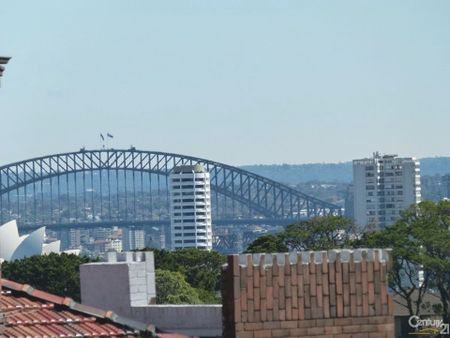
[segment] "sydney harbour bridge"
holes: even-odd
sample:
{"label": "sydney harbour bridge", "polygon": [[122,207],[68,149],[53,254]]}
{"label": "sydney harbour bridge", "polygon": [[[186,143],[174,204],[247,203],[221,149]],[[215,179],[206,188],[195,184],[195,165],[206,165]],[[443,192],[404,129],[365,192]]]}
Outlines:
{"label": "sydney harbour bridge", "polygon": [[211,180],[213,219],[213,225],[230,224],[256,224],[261,223],[285,225],[297,220],[323,215],[341,213],[340,207],[305,194],[291,187],[239,168],[209,160],[195,157],[163,152],[137,150],[133,148],[125,150],[108,149],[96,150],[87,150],[83,148],[76,152],[64,153],[39,157],[0,166],[0,222],[16,219],[22,232],[44,225],[54,229],[65,227],[78,227],[146,225],[169,225],[169,214],[168,175],[175,166],[184,165],[201,164],[209,171]]}

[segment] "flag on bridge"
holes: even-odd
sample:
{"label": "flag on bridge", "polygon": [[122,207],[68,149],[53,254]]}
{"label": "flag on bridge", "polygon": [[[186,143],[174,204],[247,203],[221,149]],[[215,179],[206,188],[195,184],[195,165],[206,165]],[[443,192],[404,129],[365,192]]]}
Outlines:
{"label": "flag on bridge", "polygon": [[100,133],[100,136],[103,142],[105,139],[102,133]]}
{"label": "flag on bridge", "polygon": [[114,137],[112,134],[108,133],[107,132],[107,137],[112,138]]}

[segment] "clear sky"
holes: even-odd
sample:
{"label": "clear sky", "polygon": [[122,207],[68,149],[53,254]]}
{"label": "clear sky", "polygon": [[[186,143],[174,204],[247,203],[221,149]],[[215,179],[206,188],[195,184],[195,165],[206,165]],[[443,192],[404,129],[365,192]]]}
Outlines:
{"label": "clear sky", "polygon": [[450,1],[364,1],[279,0],[269,1],[203,0],[157,1],[71,0],[10,1],[0,0],[0,54],[13,57],[4,74],[0,91],[0,165],[40,155],[77,150],[81,147],[100,148],[100,131],[114,134],[113,147],[168,151],[199,156],[231,164],[332,162],[368,156],[375,150],[409,156],[450,155]]}

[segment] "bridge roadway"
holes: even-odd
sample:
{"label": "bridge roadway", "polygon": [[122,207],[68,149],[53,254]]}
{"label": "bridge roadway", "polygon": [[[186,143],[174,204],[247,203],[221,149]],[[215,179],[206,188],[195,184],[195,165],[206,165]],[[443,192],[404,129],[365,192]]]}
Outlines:
{"label": "bridge roadway", "polygon": [[[103,227],[106,228],[115,226],[122,227],[127,227],[166,226],[170,225],[170,219],[163,219],[161,220],[151,220],[147,221],[143,220],[135,221],[130,220],[128,221],[109,221],[81,222],[77,222],[58,224],[47,224],[43,223],[39,224],[18,224],[21,231],[29,232],[37,229],[43,226],[50,230],[58,230],[74,228],[82,228],[86,229]],[[285,226],[299,221],[296,219],[275,219],[253,218],[248,219],[224,219],[213,221],[213,226],[244,225],[258,225]]]}

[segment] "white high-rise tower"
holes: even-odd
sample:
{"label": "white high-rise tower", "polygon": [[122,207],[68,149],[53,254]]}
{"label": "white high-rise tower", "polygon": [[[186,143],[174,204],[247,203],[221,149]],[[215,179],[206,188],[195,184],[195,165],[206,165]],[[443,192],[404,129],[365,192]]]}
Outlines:
{"label": "white high-rise tower", "polygon": [[210,186],[210,181],[209,174],[202,165],[194,165],[192,166],[182,166],[174,167],[170,176],[171,224],[171,237],[172,249],[191,248],[212,249],[212,232]]}
{"label": "white high-rise tower", "polygon": [[401,212],[410,206],[421,202],[420,175],[419,162],[414,158],[401,158],[396,155],[380,155],[377,151],[372,158],[353,160],[354,199],[354,213],[355,223],[360,226],[368,226],[376,228],[382,228],[395,222],[399,217]]}

